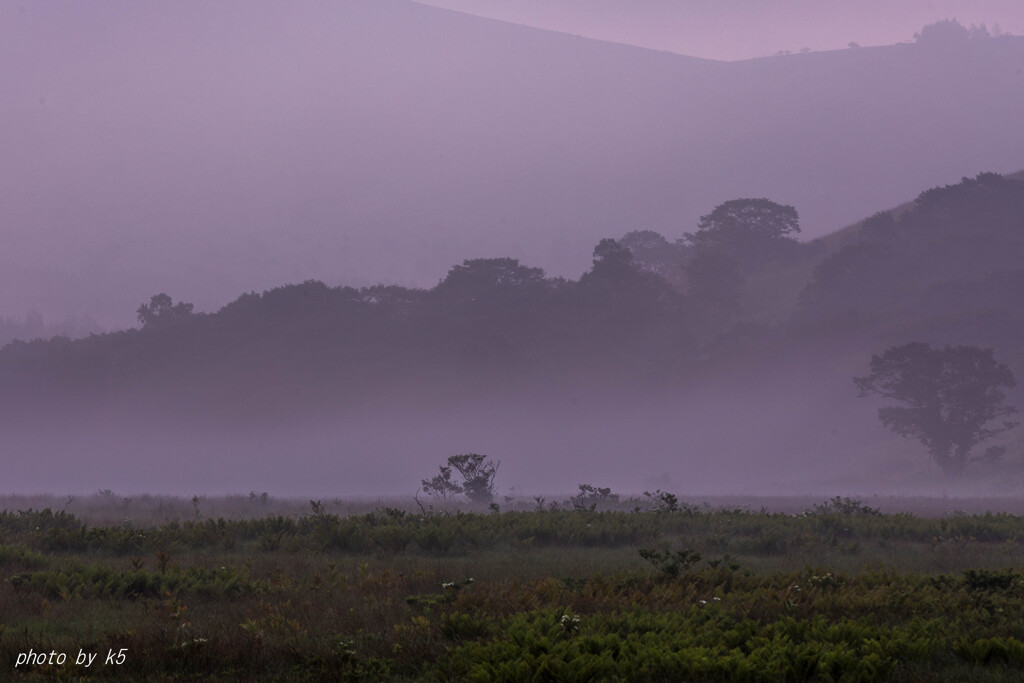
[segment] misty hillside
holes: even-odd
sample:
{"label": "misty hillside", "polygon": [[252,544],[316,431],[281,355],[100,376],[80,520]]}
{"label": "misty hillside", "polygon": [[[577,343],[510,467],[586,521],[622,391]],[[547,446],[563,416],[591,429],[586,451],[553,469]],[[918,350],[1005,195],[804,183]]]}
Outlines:
{"label": "misty hillside", "polygon": [[[470,259],[451,267],[440,283],[427,290],[391,285],[331,287],[315,279],[244,294],[211,314],[162,294],[138,303],[138,328],[70,341],[66,336],[9,343],[0,352],[4,376],[20,377],[19,402],[36,390],[117,396],[119,392],[170,393],[169,407],[196,412],[196,399],[244,417],[248,408],[284,415],[305,413],[323,402],[329,410],[385,392],[414,397],[417,384],[484,395],[521,387],[605,381],[674,390],[682,378],[728,370],[732,362],[819,344],[822,339],[865,351],[906,338],[992,346],[1024,363],[1017,336],[1024,318],[1024,232],[1024,180],[988,173],[922,192],[910,205],[872,215],[832,248],[796,241],[800,221],[796,209],[765,200],[731,200],[706,216],[701,231],[668,237],[640,230],[593,246],[591,268],[576,281],[547,275],[544,270],[508,257]],[[710,220],[731,204],[760,206],[764,212],[792,215],[792,233],[764,236]],[[765,283],[785,281],[788,288],[765,288]],[[760,212],[754,226],[773,218]],[[794,306],[787,289],[798,289]]]}
{"label": "misty hillside", "polygon": [[[507,455],[517,483],[538,484],[539,462],[552,480],[571,484],[580,467],[639,486],[656,476],[712,492],[748,491],[755,481],[726,474],[761,472],[780,492],[872,480],[872,486],[908,486],[921,472],[913,447],[880,430],[871,402],[857,398],[851,378],[864,372],[871,353],[905,341],[983,345],[1024,377],[1024,307],[1019,293],[1024,285],[1024,181],[989,173],[922,192],[908,209],[872,215],[843,247],[831,250],[796,241],[797,210],[766,200],[730,200],[705,216],[698,231],[673,240],[649,231],[601,241],[593,248],[591,268],[576,281],[546,275],[543,270],[507,257],[471,259],[450,268],[442,282],[428,290],[396,286],[330,287],[316,280],[245,294],[210,315],[162,294],[139,305],[140,328],[85,338],[11,343],[0,352],[5,448],[29,449],[66,470],[83,448],[100,461],[163,470],[181,459],[213,465],[213,482],[227,476],[250,453],[268,453],[264,469],[299,463],[285,481],[395,489],[395,469],[415,469],[446,453],[470,449]],[[763,283],[804,272],[796,309],[772,322],[763,312],[776,307]],[[732,218],[754,215],[753,230],[738,230]],[[196,475],[174,468],[182,483]],[[783,226],[769,235],[759,230],[766,225]],[[624,457],[637,466],[626,475]]]}
{"label": "misty hillside", "polygon": [[[808,283],[818,275],[814,271],[824,256],[833,255],[844,248],[856,245],[857,249],[847,249],[842,257],[836,257],[837,263],[850,259],[850,254],[862,251],[866,244],[878,240],[880,228],[887,226],[890,218],[898,223],[903,215],[915,209],[919,202],[914,200],[884,211],[829,234],[808,241],[807,245],[810,250],[816,253],[816,257],[783,268],[771,269],[756,276],[747,283],[748,295],[748,315],[769,322],[780,322],[793,316],[802,308],[805,314],[814,304],[808,297],[814,297],[814,292],[803,292]],[[865,277],[863,282],[849,288],[852,292],[860,286],[860,297],[866,296],[865,292],[885,288],[884,284],[871,282],[871,277]],[[1005,176],[1008,180],[1024,181],[1024,171]],[[918,259],[927,262],[927,252],[923,250]],[[1014,230],[1012,224],[1006,231],[1011,237]],[[940,259],[936,265],[939,271],[944,260]],[[1002,258],[993,254],[994,263]],[[913,244],[904,239],[903,245]],[[958,220],[970,221],[962,216]]]}
{"label": "misty hillside", "polygon": [[[82,13],[35,7],[24,13],[2,8],[4,54],[21,67],[0,93],[7,163],[1,173],[0,315],[19,317],[36,308],[48,319],[88,313],[109,330],[131,324],[139,293],[165,291],[210,312],[240,293],[313,278],[329,284],[434,286],[452,264],[474,257],[510,257],[573,280],[589,268],[591,249],[600,239],[646,228],[669,236],[692,230],[709,208],[734,197],[767,197],[799,208],[805,237],[819,236],[932,186],[987,170],[1016,171],[1024,158],[1019,112],[1024,110],[1024,37],[951,39],[724,63],[606,43],[449,12],[400,0],[349,0],[343,3],[261,4],[246,14],[201,2]],[[76,60],[53,59],[55,44]]]}

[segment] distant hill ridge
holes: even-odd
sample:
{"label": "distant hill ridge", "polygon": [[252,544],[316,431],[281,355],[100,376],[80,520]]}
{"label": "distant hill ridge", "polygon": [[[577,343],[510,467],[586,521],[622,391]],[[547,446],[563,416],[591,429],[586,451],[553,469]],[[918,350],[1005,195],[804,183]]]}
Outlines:
{"label": "distant hill ridge", "polygon": [[[644,228],[669,235],[693,230],[701,214],[735,197],[766,197],[799,208],[806,237],[819,236],[924,188],[988,170],[1003,172],[1021,168],[1024,38],[1004,37],[944,45],[896,45],[725,63],[696,59],[480,19],[398,0],[349,0],[343,3],[309,3],[300,11],[267,3],[240,19],[210,3],[190,3],[187,13],[155,4],[111,15],[91,33],[81,32],[62,14],[23,24],[9,42],[12,59],[25,66],[0,94],[8,119],[10,164],[0,171],[0,240],[0,315],[20,317],[33,308],[52,320],[89,312],[105,329],[130,325],[140,292],[165,292],[213,311],[239,291],[261,291],[291,280],[432,287],[452,264],[477,255],[509,256],[573,279],[590,268],[590,248],[602,238]],[[59,43],[80,54],[72,86],[49,57],[48,46]]]}
{"label": "distant hill ridge", "polygon": [[[808,244],[815,245],[820,245],[830,252],[855,241],[860,238],[860,234],[865,222],[870,219],[866,218],[852,224],[825,235],[808,240]],[[893,218],[897,218],[904,213],[913,208],[916,200],[912,200],[881,212],[890,214]],[[1024,170],[1003,175],[1006,179],[1017,180],[1024,180]]]}

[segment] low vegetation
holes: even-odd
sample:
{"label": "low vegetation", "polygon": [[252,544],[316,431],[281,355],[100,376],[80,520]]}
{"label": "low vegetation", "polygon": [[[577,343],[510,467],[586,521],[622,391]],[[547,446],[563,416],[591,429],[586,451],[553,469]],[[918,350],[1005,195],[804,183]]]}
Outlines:
{"label": "low vegetation", "polygon": [[[857,499],[835,498],[795,514],[689,505],[661,491],[628,502],[597,486],[583,485],[565,507],[481,513],[383,508],[366,514],[339,516],[313,500],[305,515],[243,519],[201,518],[150,525],[90,525],[71,513],[47,509],[0,512],[0,652],[10,668],[25,652],[68,653],[64,664],[32,662],[16,668],[27,679],[68,679],[82,675],[125,680],[556,680],[661,681],[670,679],[727,681],[1000,680],[1024,677],[1024,571],[1024,526],[1015,515],[950,513],[940,518],[885,514]],[[100,654],[88,671],[73,661],[79,652]],[[124,663],[103,663],[104,656],[124,651]]]}

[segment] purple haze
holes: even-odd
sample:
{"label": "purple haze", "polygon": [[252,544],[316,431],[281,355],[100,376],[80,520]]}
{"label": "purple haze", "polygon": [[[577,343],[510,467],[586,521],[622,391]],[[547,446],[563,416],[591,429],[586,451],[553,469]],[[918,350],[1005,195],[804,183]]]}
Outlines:
{"label": "purple haze", "polygon": [[[910,40],[921,25],[948,16],[1024,33],[1017,0],[974,2],[857,3],[791,3],[765,17],[737,2],[653,3],[597,2],[586,4],[522,2],[516,12],[489,2],[381,0],[110,2],[0,4],[0,61],[3,65],[0,187],[0,318],[40,312],[48,319],[87,315],[109,329],[134,325],[136,308],[159,291],[213,312],[243,293],[316,278],[329,284],[433,286],[463,258],[508,256],[574,279],[587,269],[597,240],[647,228],[677,239],[718,204],[739,197],[766,197],[799,208],[805,238],[822,236],[930,188],[984,171],[1013,172],[1024,168],[1024,46],[1019,38],[954,50],[927,50],[911,44],[848,48]],[[53,429],[52,415],[0,437],[9,489],[70,491],[115,490],[185,493],[266,490],[280,496],[410,492],[450,454],[478,449],[503,460],[501,488],[560,492],[585,481],[633,492],[660,486],[687,493],[792,492],[862,486],[907,490],[918,474],[884,460],[897,442],[854,397],[848,380],[862,358],[835,369],[825,356],[795,374],[779,369],[677,394],[609,405],[587,395],[539,395],[431,411],[356,412],[322,423],[243,431],[165,423],[127,425],[116,416]],[[559,33],[428,7],[428,3],[528,22]],[[804,47],[832,51],[734,61]],[[833,14],[794,17],[798,9],[828,4]]]}
{"label": "purple haze", "polygon": [[0,316],[92,316],[105,328],[133,325],[135,307],[159,291],[196,304],[197,310],[215,310],[243,292],[316,278],[331,284],[395,283],[430,287],[463,258],[507,255],[569,277],[581,274],[598,239],[646,227],[676,239],[719,202],[742,196],[766,196],[799,208],[806,237],[820,235],[908,198],[923,188],[983,171],[1012,172],[1024,164],[1024,149],[1017,112],[1024,110],[1024,78],[1010,66],[1020,55],[925,56],[904,45],[726,63],[665,54],[480,19],[400,0],[301,3],[53,3],[0,6],[0,49],[7,68],[2,92],[4,166],[0,171]]}

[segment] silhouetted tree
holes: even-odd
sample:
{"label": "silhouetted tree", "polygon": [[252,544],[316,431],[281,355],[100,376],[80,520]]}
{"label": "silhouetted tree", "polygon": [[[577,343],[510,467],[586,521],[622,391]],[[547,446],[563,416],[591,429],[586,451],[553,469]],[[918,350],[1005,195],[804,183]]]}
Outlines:
{"label": "silhouetted tree", "polygon": [[479,364],[483,367],[496,368],[519,362],[542,332],[556,282],[545,278],[543,269],[524,266],[515,258],[470,259],[450,269],[446,277],[428,293],[426,300],[430,323],[424,328],[425,338],[433,340],[439,353]]}
{"label": "silhouetted tree", "polygon": [[[440,466],[440,473],[433,478],[421,480],[424,492],[444,500],[455,495],[464,494],[471,503],[491,503],[496,492],[495,475],[500,464],[488,459],[485,455],[471,453],[452,456],[447,459],[447,466]],[[462,481],[458,482],[453,480],[453,470],[458,473]]]}
{"label": "silhouetted tree", "polygon": [[447,302],[461,305],[469,303],[493,303],[494,298],[523,298],[550,288],[542,269],[521,265],[517,259],[509,258],[467,259],[463,264],[452,267],[447,275],[432,292],[435,297]]}
{"label": "silhouetted tree", "polygon": [[654,273],[644,270],[634,259],[632,251],[613,239],[602,239],[594,249],[592,269],[580,278],[579,289],[590,306],[595,306],[612,315],[624,313],[643,315],[653,310],[670,308],[676,304],[676,294],[664,279]]}
{"label": "silhouetted tree", "polygon": [[965,27],[955,19],[944,19],[928,25],[924,26],[920,32],[914,35],[915,40],[918,44],[930,47],[952,47],[966,44],[969,40],[990,38],[990,34],[984,24],[977,26],[972,24],[970,28]]}
{"label": "silhouetted tree", "polygon": [[797,253],[801,245],[791,236],[800,231],[797,209],[791,206],[781,205],[766,198],[730,200],[718,206],[710,213],[701,217],[697,232],[685,234],[685,238],[695,251],[694,259],[698,258],[701,252],[717,252],[734,260],[745,270],[761,267],[767,262],[776,261]]}
{"label": "silhouetted tree", "polygon": [[619,502],[620,496],[612,492],[611,487],[598,487],[588,484],[578,484],[578,494],[575,496],[571,496],[569,500],[574,510],[594,510],[601,505],[612,505]]}
{"label": "silhouetted tree", "polygon": [[1015,387],[1015,378],[1007,366],[996,361],[992,350],[968,346],[933,348],[927,343],[914,342],[890,348],[871,357],[870,375],[853,379],[862,397],[871,394],[895,400],[903,405],[881,407],[877,413],[884,425],[899,435],[919,440],[946,475],[960,476],[968,463],[980,458],[969,458],[970,450],[980,442],[1015,427],[1015,423],[1004,421],[998,426],[988,426],[991,421],[1017,412],[1012,406],[1003,405],[1005,395],[1002,389]]}
{"label": "silhouetted tree", "polygon": [[602,239],[595,248],[592,268],[581,276],[578,282],[564,287],[557,298],[561,325],[555,335],[551,335],[549,348],[561,355],[566,366],[581,367],[598,363],[603,367],[598,373],[609,378],[623,371],[634,372],[650,371],[671,355],[669,348],[676,348],[689,333],[685,328],[685,297],[660,276],[643,268],[634,258],[632,252],[614,239]]}
{"label": "silhouetted tree", "polygon": [[137,309],[138,319],[141,324],[145,328],[177,322],[189,318],[192,314],[193,304],[181,302],[174,304],[172,298],[164,292],[151,297],[150,304],[143,304]]}
{"label": "silhouetted tree", "polygon": [[494,481],[500,462],[489,461],[485,455],[471,453],[448,457],[448,464],[458,471],[463,480],[462,485],[462,491],[472,503],[488,503],[492,502],[496,492],[496,486]]}
{"label": "silhouetted tree", "polygon": [[659,233],[649,230],[630,231],[618,241],[620,245],[629,249],[633,256],[633,262],[642,270],[656,274],[681,291],[685,286],[682,267],[688,256],[686,246],[671,243]]}
{"label": "silhouetted tree", "polygon": [[608,273],[616,272],[623,274],[633,268],[633,253],[616,240],[607,238],[599,241],[593,252],[593,270]]}
{"label": "silhouetted tree", "polygon": [[440,466],[439,474],[435,475],[432,479],[426,479],[422,480],[422,488],[424,492],[441,500],[446,501],[450,498],[462,493],[462,486],[452,480],[452,466]]}
{"label": "silhouetted tree", "polygon": [[693,237],[694,241],[700,244],[717,245],[729,245],[738,240],[744,240],[752,238],[760,240],[771,240],[790,237],[794,233],[800,232],[797,210],[792,206],[779,204],[766,198],[730,200],[716,207],[711,213],[701,217],[698,231]]}
{"label": "silhouetted tree", "polygon": [[359,290],[362,302],[379,307],[385,311],[390,318],[406,318],[421,305],[425,295],[424,290],[407,288],[395,285],[375,285],[370,287],[365,287]]}

